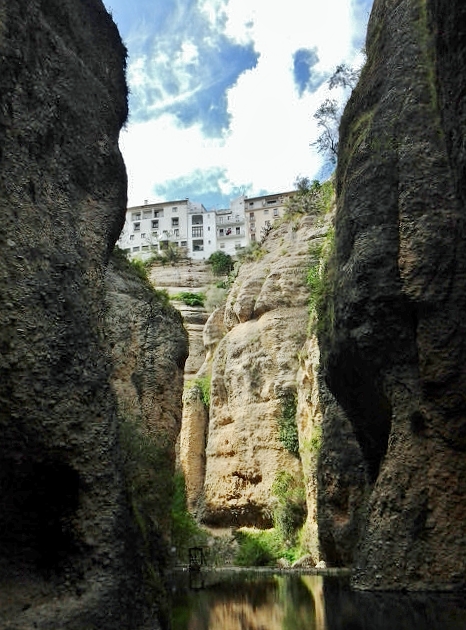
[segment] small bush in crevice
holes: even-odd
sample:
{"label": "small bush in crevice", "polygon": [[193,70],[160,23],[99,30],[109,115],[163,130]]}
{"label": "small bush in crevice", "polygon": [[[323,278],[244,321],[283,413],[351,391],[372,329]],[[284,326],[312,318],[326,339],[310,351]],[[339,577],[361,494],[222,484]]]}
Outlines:
{"label": "small bush in crevice", "polygon": [[278,396],[281,404],[281,413],[278,419],[279,435],[279,440],[291,454],[298,458],[299,458],[299,445],[298,432],[296,420],[297,400],[297,396],[296,392],[289,391]]}
{"label": "small bush in crevice", "polygon": [[208,412],[210,405],[211,381],[210,376],[196,378],[194,381],[187,382],[186,389],[191,390],[197,388],[199,391],[201,399]]}
{"label": "small bush in crevice", "polygon": [[298,479],[286,471],[279,471],[276,476],[272,488],[272,494],[276,498],[277,502],[273,512],[274,525],[281,537],[285,545],[292,546],[296,543],[297,536],[304,523],[307,513],[305,489],[303,481]]}

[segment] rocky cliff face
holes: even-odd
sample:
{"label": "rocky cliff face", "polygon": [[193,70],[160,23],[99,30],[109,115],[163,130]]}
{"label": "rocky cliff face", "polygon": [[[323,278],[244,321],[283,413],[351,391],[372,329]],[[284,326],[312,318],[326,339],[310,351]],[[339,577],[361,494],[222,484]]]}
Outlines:
{"label": "rocky cliff face", "polygon": [[[323,457],[320,473],[323,486],[321,513],[330,529],[322,530],[321,541],[325,555],[333,561],[348,552],[348,539],[338,526],[342,519],[353,523],[352,540],[360,540],[353,557],[357,571],[355,583],[363,588],[452,588],[464,586],[464,564],[466,557],[465,508],[466,452],[465,357],[466,299],[464,103],[466,38],[456,25],[465,23],[465,6],[459,2],[405,0],[395,3],[384,0],[375,0],[367,35],[367,62],[342,118],[337,183],[338,200],[332,295],[328,298],[325,331],[320,340],[324,375],[332,396],[324,422],[324,454],[333,450],[333,460]],[[340,497],[363,496],[365,484],[360,468],[362,463],[367,477],[366,499],[357,524],[349,500],[339,501],[341,512],[339,520],[325,488],[325,479],[348,469],[354,474],[341,477]],[[346,436],[352,433],[348,449],[335,445],[340,436],[331,435],[331,418],[337,416]]]}
{"label": "rocky cliff face", "polygon": [[[171,296],[182,292],[195,293],[204,293],[215,280],[210,266],[203,262],[191,261],[187,263],[178,262],[174,265],[156,265],[151,268],[150,274],[151,280],[155,287],[166,289]],[[188,306],[181,301],[176,300],[172,302],[180,312],[183,318],[184,325],[188,333],[189,343],[189,354],[185,367],[185,380],[193,379],[205,360],[205,351],[203,343],[203,329],[208,317],[206,309],[199,306]]]}
{"label": "rocky cliff face", "polygon": [[[125,51],[115,26],[99,0],[65,1],[14,0],[0,3],[0,208],[2,217],[0,275],[0,422],[2,437],[0,448],[0,627],[122,628],[134,612],[133,586],[140,573],[131,538],[135,530],[128,507],[121,460],[115,396],[111,387],[111,356],[106,333],[105,267],[124,220],[126,201],[126,173],[118,147],[118,135],[126,116]],[[152,394],[140,397],[144,406]]]}
{"label": "rocky cliff face", "polygon": [[307,270],[311,262],[310,241],[320,242],[326,230],[315,217],[308,216],[299,220],[287,222],[274,229],[263,245],[256,260],[243,263],[228,297],[224,317],[225,335],[216,335],[212,365],[210,415],[207,435],[205,479],[203,489],[203,520],[215,526],[253,525],[264,527],[271,525],[274,502],[272,487],[278,473],[286,471],[298,479],[303,479],[302,464],[298,456],[299,444],[293,442],[290,425],[280,427],[281,421],[291,420],[295,423],[298,404],[297,376],[300,363],[299,355],[307,336],[309,289],[306,283]]}
{"label": "rocky cliff face", "polygon": [[169,540],[170,526],[172,480],[175,464],[175,447],[181,427],[183,376],[188,349],[188,338],[179,312],[167,301],[166,297],[153,289],[148,282],[142,282],[125,259],[114,255],[107,272],[107,336],[112,349],[112,387],[116,395],[119,420],[121,427],[121,447],[125,461],[126,482],[131,508],[136,518],[144,520],[145,537],[155,545],[150,554],[156,566],[161,554],[157,546],[161,539]]}

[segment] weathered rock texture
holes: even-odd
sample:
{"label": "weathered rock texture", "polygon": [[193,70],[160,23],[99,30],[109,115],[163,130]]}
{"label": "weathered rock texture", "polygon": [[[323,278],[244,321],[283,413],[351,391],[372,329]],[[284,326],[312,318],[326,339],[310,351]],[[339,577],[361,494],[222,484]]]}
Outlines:
{"label": "weathered rock texture", "polygon": [[197,512],[198,501],[202,494],[204,482],[206,460],[205,453],[209,420],[209,408],[198,379],[203,379],[206,388],[211,378],[212,361],[216,349],[226,332],[224,324],[224,307],[218,307],[209,317],[203,329],[203,345],[205,360],[196,375],[196,379],[186,385],[183,400],[183,417],[180,438],[179,458],[181,467],[185,477],[187,502],[190,511]]}
{"label": "weathered rock texture", "polygon": [[[356,584],[365,588],[450,588],[465,587],[466,537],[466,398],[466,345],[465,152],[465,129],[466,33],[458,25],[466,23],[465,3],[428,0],[375,1],[368,28],[366,65],[342,118],[337,183],[338,205],[336,218],[335,279],[332,298],[333,318],[329,318],[320,344],[326,380],[343,416],[346,433],[350,424],[359,444],[370,484],[359,544],[354,560],[357,569]],[[339,555],[332,546],[332,531],[321,536],[325,553],[330,558]],[[343,470],[350,452],[340,449],[340,465]],[[353,465],[357,467],[359,455],[353,445]]]}
{"label": "weathered rock texture", "polygon": [[[175,447],[181,427],[183,380],[184,366],[188,350],[188,339],[179,312],[149,285],[136,276],[127,262],[115,256],[107,271],[107,335],[111,345],[113,362],[112,385],[116,394],[119,419],[123,430],[121,445],[128,467],[140,467],[137,477],[146,477],[139,497],[129,486],[129,497],[132,509],[146,521],[145,529],[153,531],[147,538],[157,545],[159,538],[169,539],[170,525],[172,479],[175,465]],[[134,432],[142,436],[141,445],[147,445],[152,449],[148,461],[144,461],[144,452],[139,459],[131,442],[136,437]],[[158,550],[154,548],[151,553],[157,563]]]}
{"label": "weathered rock texture", "polygon": [[2,437],[0,447],[0,628],[129,628],[134,618],[140,560],[134,556],[134,533],[122,475],[115,397],[110,386],[111,360],[105,330],[105,265],[124,221],[126,201],[126,173],[118,147],[118,134],[126,116],[125,51],[116,28],[100,0],[12,0],[0,2],[0,208],[2,219],[0,234],[0,424]]}
{"label": "weathered rock texture", "polygon": [[[154,286],[167,290],[170,295],[175,295],[181,292],[205,293],[207,289],[215,280],[210,266],[203,262],[191,261],[187,263],[177,263],[173,265],[156,265],[151,269],[150,276]],[[203,343],[203,329],[208,317],[208,313],[204,307],[188,306],[178,300],[173,302],[174,306],[179,310],[182,315],[185,327],[188,333],[189,343],[189,355],[185,367],[185,380],[189,381],[194,377],[205,361],[205,351]]]}
{"label": "weathered rock texture", "polygon": [[320,241],[326,229],[316,226],[316,217],[307,217],[298,222],[287,222],[276,228],[263,245],[263,256],[259,259],[242,265],[228,298],[224,319],[227,334],[220,341],[213,356],[210,414],[206,452],[206,468],[203,499],[203,520],[209,524],[223,526],[255,525],[260,527],[271,526],[274,501],[272,486],[278,472],[285,471],[302,480],[302,462],[287,450],[279,438],[279,419],[283,413],[283,399],[297,397],[298,354],[307,337],[309,289],[306,283],[306,273],[311,262],[310,239]]}

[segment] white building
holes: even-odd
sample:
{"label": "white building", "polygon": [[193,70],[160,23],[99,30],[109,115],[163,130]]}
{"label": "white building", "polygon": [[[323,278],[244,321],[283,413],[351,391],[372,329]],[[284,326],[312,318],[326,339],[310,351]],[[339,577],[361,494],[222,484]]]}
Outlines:
{"label": "white building", "polygon": [[280,193],[272,195],[266,195],[244,199],[244,212],[246,219],[248,242],[261,241],[265,230],[285,214],[286,202],[293,195],[295,191]]}
{"label": "white building", "polygon": [[245,197],[242,196],[231,201],[229,209],[219,210],[215,211],[216,217],[216,227],[217,249],[222,251],[232,256],[236,254],[238,249],[244,247],[248,244],[247,233],[245,227],[244,202]]}
{"label": "white building", "polygon": [[215,212],[208,212],[202,204],[193,202],[188,199],[162,202],[133,207],[127,210],[125,224],[117,245],[131,256],[146,259],[155,253],[160,253],[171,245],[177,247],[184,248],[187,256],[193,259],[200,260],[207,259],[216,249],[216,233]]}
{"label": "white building", "polygon": [[284,215],[286,201],[294,192],[286,192],[273,195],[266,195],[250,198],[243,195],[231,201],[229,209],[207,211],[201,203],[192,202],[188,199],[162,202],[133,207],[127,210],[125,224],[117,244],[122,249],[131,257],[148,258],[153,254],[160,254],[171,245],[175,247],[183,248],[188,258],[199,260],[207,260],[212,253],[220,250],[232,256],[241,248],[255,241],[260,242],[266,228]]}

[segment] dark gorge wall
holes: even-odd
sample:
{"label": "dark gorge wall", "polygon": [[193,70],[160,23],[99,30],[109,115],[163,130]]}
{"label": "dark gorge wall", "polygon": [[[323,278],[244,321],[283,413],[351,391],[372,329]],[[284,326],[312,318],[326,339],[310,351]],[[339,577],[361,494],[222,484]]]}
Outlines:
{"label": "dark gorge wall", "polygon": [[[342,118],[337,176],[336,242],[332,264],[333,284],[327,301],[325,329],[320,337],[323,376],[358,443],[361,454],[324,441],[319,478],[325,479],[329,451],[340,451],[340,464],[357,470],[362,458],[367,480],[366,499],[355,515],[347,504],[339,520],[352,520],[352,557],[356,570],[355,583],[364,588],[453,588],[465,586],[466,535],[465,530],[466,452],[466,289],[465,208],[466,38],[462,28],[466,20],[464,3],[435,0],[375,0],[368,28],[367,62]],[[329,559],[342,557],[336,545],[339,538],[338,519],[331,518],[334,507],[322,489],[319,514],[331,528],[321,534],[322,549]],[[352,484],[341,476],[340,495],[351,496]],[[324,437],[333,433],[324,427]]]}
{"label": "dark gorge wall", "polygon": [[0,0],[0,434],[0,627],[124,627],[126,590],[122,577],[129,574],[124,560],[127,513],[121,478],[114,397],[109,386],[110,363],[104,335],[104,276],[106,262],[123,223],[126,203],[126,173],[118,147],[118,133],[126,117],[125,51],[116,28],[100,0]]}

